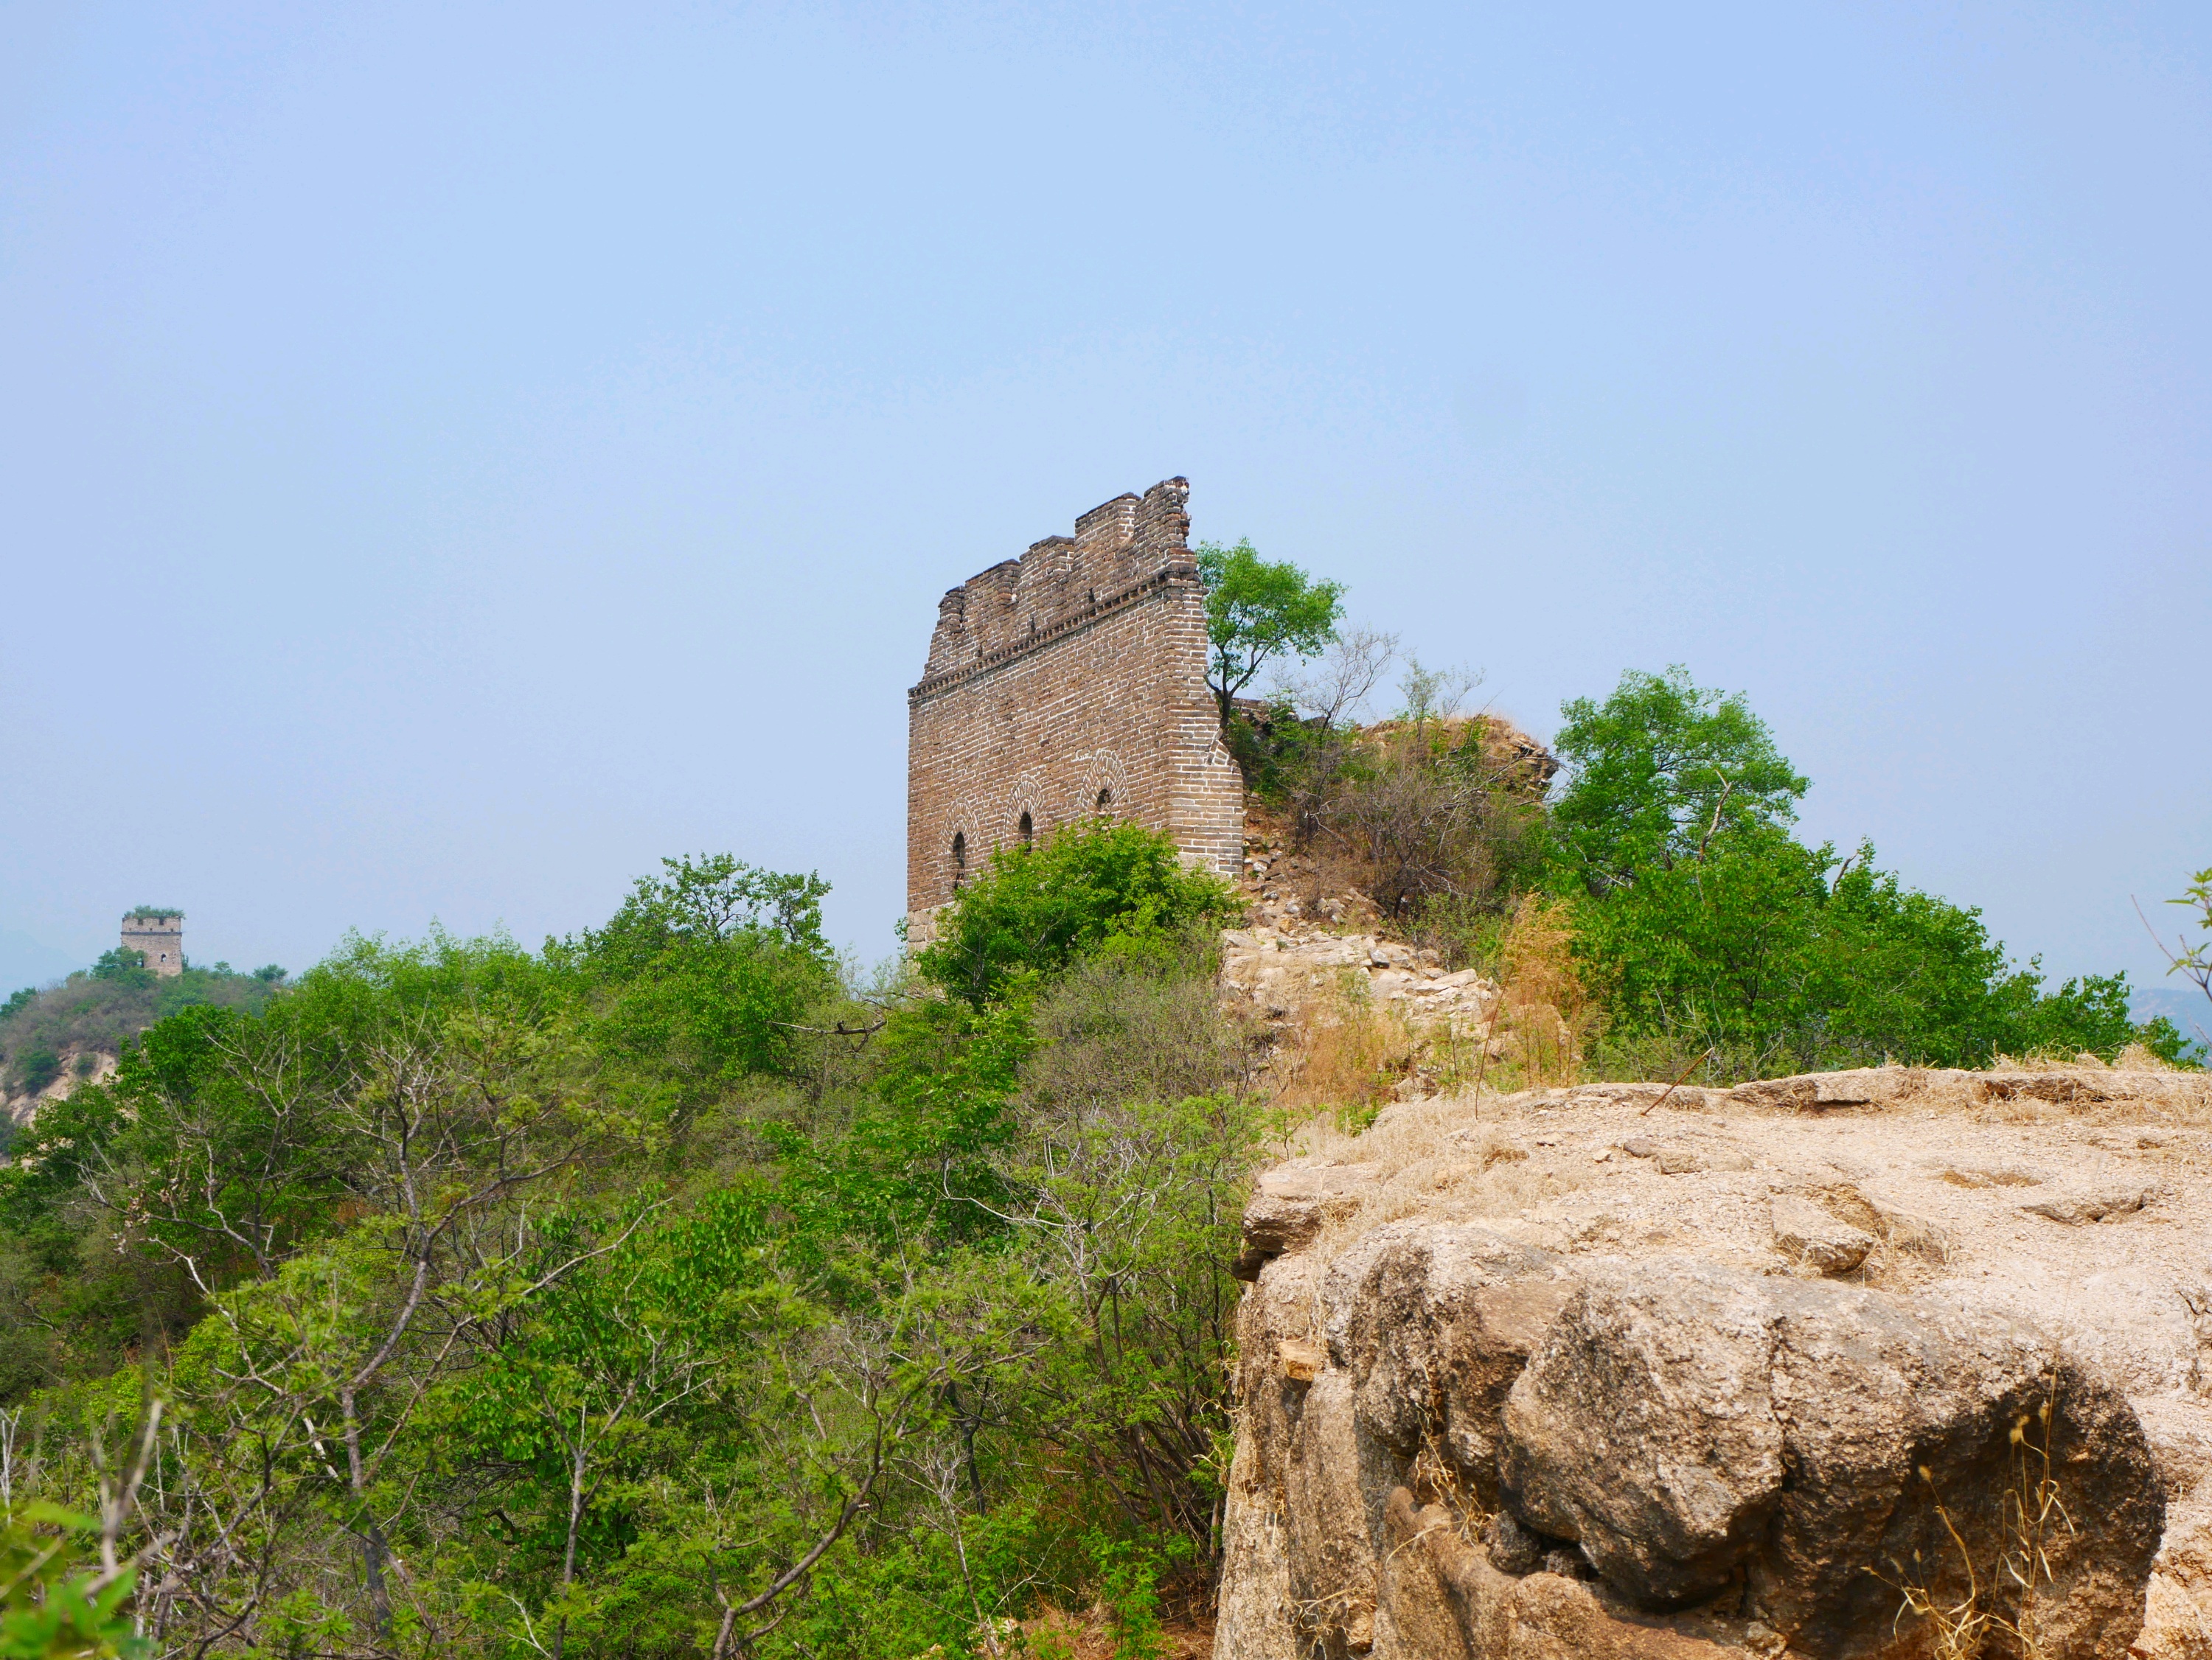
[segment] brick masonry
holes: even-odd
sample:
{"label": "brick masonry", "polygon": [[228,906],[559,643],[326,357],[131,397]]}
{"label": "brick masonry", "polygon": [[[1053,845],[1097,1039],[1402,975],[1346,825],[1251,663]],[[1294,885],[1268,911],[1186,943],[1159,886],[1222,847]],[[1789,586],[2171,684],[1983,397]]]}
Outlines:
{"label": "brick masonry", "polygon": [[933,912],[996,851],[1030,835],[1099,814],[1168,832],[1187,858],[1233,879],[1243,857],[1243,797],[1240,772],[1220,740],[1215,706],[1207,685],[1204,592],[1188,544],[1187,481],[1177,477],[1101,505],[1077,519],[1074,536],[1052,536],[950,591],[941,602],[923,677],[909,692],[908,898],[909,942],[926,943]]}
{"label": "brick masonry", "polygon": [[184,964],[182,948],[182,918],[180,913],[155,914],[134,912],[122,918],[120,948],[143,952],[146,966],[158,976],[172,976],[182,973]]}

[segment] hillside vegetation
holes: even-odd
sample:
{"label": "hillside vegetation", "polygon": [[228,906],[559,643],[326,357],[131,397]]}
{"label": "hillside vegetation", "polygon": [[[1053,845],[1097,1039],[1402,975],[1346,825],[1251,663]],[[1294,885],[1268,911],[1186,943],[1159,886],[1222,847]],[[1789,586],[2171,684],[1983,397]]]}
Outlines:
{"label": "hillside vegetation", "polygon": [[1462,962],[1504,973],[1515,918],[1558,937],[1568,955],[1548,967],[1568,1048],[1595,1073],[1610,1077],[1681,1076],[1713,1083],[1894,1059],[1937,1066],[1986,1065],[1997,1055],[2093,1053],[2107,1060],[2134,1042],[2172,1063],[2191,1051],[2170,1020],[2133,1021],[2124,973],[2046,983],[2039,961],[2015,962],[1973,910],[1911,888],[1863,842],[1848,853],[1796,837],[1796,809],[1808,787],[1742,699],[1698,688],[1683,670],[1627,674],[1610,698],[1570,701],[1554,747],[1559,772],[1532,762],[1529,744],[1499,722],[1457,712],[1467,687],[1410,664],[1401,714],[1376,726],[1354,724],[1350,708],[1380,674],[1390,642],[1368,634],[1341,641],[1317,676],[1285,689],[1267,716],[1238,715],[1231,735],[1256,792],[1287,821],[1293,846],[1312,855],[1316,893],[1334,882],[1364,888],[1395,930]]}
{"label": "hillside vegetation", "polygon": [[[903,970],[859,978],[823,940],[818,877],[759,870],[726,855],[667,861],[605,924],[529,951],[506,939],[357,940],[281,990],[173,1009],[127,1045],[115,1075],[44,1106],[0,1175],[0,1469],[19,1572],[7,1602],[71,1652],[287,1656],[854,1656],[1106,1652],[1137,1660],[1204,1621],[1222,1551],[1238,1220],[1252,1176],[1297,1130],[1279,1045],[1223,1010],[1212,956],[1243,900],[1144,829],[1097,821],[998,855]],[[1881,1054],[1936,1063],[2178,1041],[2128,1024],[2121,977],[2045,986],[1961,910],[1790,834],[1803,785],[1746,709],[1674,676],[1632,677],[1603,705],[1570,706],[1557,781],[1481,722],[1457,718],[1418,668],[1399,719],[1367,728],[1295,704],[1237,734],[1256,785],[1307,844],[1368,883],[1393,925],[1548,997],[1570,1073],[1666,1065],[1748,1075]]]}
{"label": "hillside vegetation", "polygon": [[125,1043],[156,1021],[188,1008],[206,1005],[258,1011],[284,979],[284,972],[273,965],[246,974],[234,972],[226,962],[205,969],[187,964],[180,974],[160,978],[144,966],[141,952],[117,948],[105,954],[91,969],[73,972],[58,984],[19,990],[0,1004],[0,1089],[9,1095],[36,1095],[79,1062],[88,1074],[96,1057],[118,1056]]}

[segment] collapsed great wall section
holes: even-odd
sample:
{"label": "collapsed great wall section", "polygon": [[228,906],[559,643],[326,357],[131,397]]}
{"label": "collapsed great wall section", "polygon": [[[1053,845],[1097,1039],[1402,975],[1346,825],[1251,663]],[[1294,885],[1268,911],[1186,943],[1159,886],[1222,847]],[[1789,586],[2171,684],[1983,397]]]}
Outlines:
{"label": "collapsed great wall section", "polygon": [[1243,857],[1243,796],[1238,769],[1220,739],[1217,713],[1206,679],[1207,645],[1204,590],[1188,542],[1188,481],[1176,477],[1097,506],[1077,519],[1073,536],[1052,535],[951,590],[942,599],[923,676],[909,691],[908,905],[909,942],[926,942],[935,912],[994,851],[1079,819],[1102,815],[1168,833],[1188,858],[1233,878]]}

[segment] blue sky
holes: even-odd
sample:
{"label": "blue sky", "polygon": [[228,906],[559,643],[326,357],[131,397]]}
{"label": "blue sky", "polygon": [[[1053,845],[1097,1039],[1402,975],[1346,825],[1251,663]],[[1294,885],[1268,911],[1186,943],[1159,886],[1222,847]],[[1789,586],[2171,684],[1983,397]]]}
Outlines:
{"label": "blue sky", "polygon": [[1547,733],[1562,700],[1674,662],[1749,698],[1814,786],[1803,820],[1814,837],[1867,837],[1909,881],[1981,908],[2014,950],[2060,972],[2157,966],[2134,912],[2212,860],[2204,669],[2212,614],[2212,15],[2200,6],[1404,7],[205,7],[0,6],[0,964],[12,981],[90,958],[133,902],[181,905],[195,957],[304,966],[347,930],[564,932],[600,919],[661,854],[713,848],[830,878],[832,930],[878,956],[902,904],[904,712],[940,591],[1122,490],[1188,476],[1194,529],[1344,579],[1358,619],[1398,631],[1429,660],[1478,665],[1495,706]]}

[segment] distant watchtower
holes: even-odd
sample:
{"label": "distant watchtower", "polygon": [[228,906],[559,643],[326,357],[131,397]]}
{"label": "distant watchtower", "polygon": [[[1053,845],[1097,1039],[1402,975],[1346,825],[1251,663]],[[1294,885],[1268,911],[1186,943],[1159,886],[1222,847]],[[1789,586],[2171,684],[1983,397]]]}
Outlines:
{"label": "distant watchtower", "polygon": [[121,948],[143,953],[145,966],[159,976],[176,976],[183,972],[182,912],[141,906],[125,915],[121,925]]}

